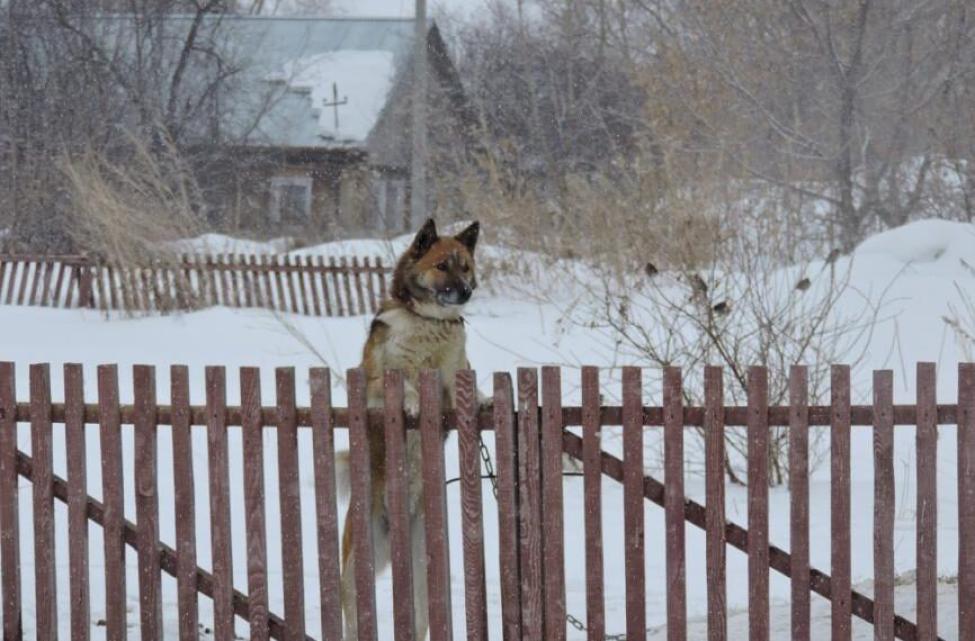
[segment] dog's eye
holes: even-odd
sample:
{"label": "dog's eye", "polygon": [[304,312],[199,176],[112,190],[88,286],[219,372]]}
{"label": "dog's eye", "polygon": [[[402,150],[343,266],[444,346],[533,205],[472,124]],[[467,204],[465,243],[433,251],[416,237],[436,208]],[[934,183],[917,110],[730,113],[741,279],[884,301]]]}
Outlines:
{"label": "dog's eye", "polygon": [[448,267],[446,262],[442,262],[438,264],[437,263],[436,268],[441,271],[447,271]]}
{"label": "dog's eye", "polygon": [[470,270],[469,265],[465,264],[462,267],[462,271],[466,273],[467,272]]}

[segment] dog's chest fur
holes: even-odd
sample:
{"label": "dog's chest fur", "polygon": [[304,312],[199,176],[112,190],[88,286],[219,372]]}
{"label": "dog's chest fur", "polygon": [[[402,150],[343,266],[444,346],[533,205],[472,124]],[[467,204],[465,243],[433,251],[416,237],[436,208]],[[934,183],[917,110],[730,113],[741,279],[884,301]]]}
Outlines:
{"label": "dog's chest fur", "polygon": [[466,366],[465,342],[466,336],[463,322],[459,320],[454,321],[433,319],[419,316],[405,309],[397,308],[380,313],[376,320],[386,325],[386,334],[380,348],[380,369],[400,369],[414,388],[418,388],[418,372],[423,369],[436,369],[440,371],[442,384],[451,390],[456,371]]}

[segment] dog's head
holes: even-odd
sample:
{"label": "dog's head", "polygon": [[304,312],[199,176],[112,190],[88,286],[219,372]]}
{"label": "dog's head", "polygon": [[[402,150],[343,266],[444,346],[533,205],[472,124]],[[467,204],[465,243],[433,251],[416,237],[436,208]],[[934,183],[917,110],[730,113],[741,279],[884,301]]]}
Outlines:
{"label": "dog's head", "polygon": [[476,221],[455,236],[439,236],[433,219],[429,219],[418,232],[409,248],[400,259],[394,274],[392,293],[397,300],[410,305],[418,312],[440,318],[459,317],[461,307],[468,302],[477,284],[475,273],[474,251],[481,226]]}

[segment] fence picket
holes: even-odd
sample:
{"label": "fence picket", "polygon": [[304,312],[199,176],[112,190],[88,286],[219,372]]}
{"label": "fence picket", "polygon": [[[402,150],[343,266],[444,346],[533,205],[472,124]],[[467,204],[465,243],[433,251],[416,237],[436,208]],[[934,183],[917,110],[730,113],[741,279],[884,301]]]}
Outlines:
{"label": "fence picket", "polygon": [[344,315],[349,316],[355,315],[354,301],[352,295],[350,272],[347,259],[343,255],[340,259],[341,274],[345,296]]}
{"label": "fence picket", "polygon": [[301,305],[301,313],[307,315],[311,314],[311,309],[309,305],[305,280],[304,257],[300,256],[294,256],[295,275],[298,283],[298,289],[300,293]]}
{"label": "fence picket", "polygon": [[330,370],[323,368],[312,368],[310,372],[315,486],[322,625],[322,634],[324,641],[342,641],[342,615],[336,587],[340,584],[340,558],[336,496],[334,432],[334,421],[331,404],[331,383]]}
{"label": "fence picket", "polygon": [[[106,586],[114,586],[118,594],[126,595],[124,494],[123,487],[123,454],[121,442],[121,419],[117,370],[116,365],[100,365],[98,369],[98,401],[104,514],[103,521],[105,572]],[[126,614],[126,599],[111,598],[107,597],[105,607],[106,641],[125,641],[127,635]]]}
{"label": "fence picket", "polygon": [[874,641],[894,641],[894,590],[895,586],[894,543],[895,489],[894,464],[893,383],[891,370],[873,372],[873,399],[875,418],[873,433],[874,467],[874,522],[873,543],[874,579]]}
{"label": "fence picket", "polygon": [[748,531],[749,641],[769,641],[770,630],[769,607],[768,461],[769,453],[768,398],[768,373],[764,367],[750,367],[748,373],[748,443],[747,448],[748,508],[747,513]]}
{"label": "fence picket", "polygon": [[[457,372],[455,389],[458,437],[459,465],[461,476],[461,492],[465,593],[466,628],[468,641],[488,641],[482,491],[481,468],[479,448],[480,440],[480,431],[477,419],[479,408],[475,373],[469,369]],[[561,460],[561,434],[556,449]]]}
{"label": "fence picket", "polygon": [[3,637],[5,641],[23,641],[21,602],[20,534],[19,513],[19,496],[17,472],[17,437],[15,367],[12,362],[0,362],[0,533],[0,586],[2,594]]}
{"label": "fence picket", "polygon": [[158,551],[159,529],[157,475],[157,414],[155,380],[155,367],[137,364],[133,369],[135,417],[135,471],[139,591],[141,635],[143,641],[157,641],[162,638],[161,601],[161,571]]}
{"label": "fence picket", "polygon": [[[296,276],[291,256],[285,255],[282,260],[284,268],[284,276],[287,283],[291,312],[297,314],[299,313],[299,305],[294,280]],[[282,306],[282,312],[286,310]]]}
{"label": "fence picket", "polygon": [[562,461],[562,438],[563,426],[560,367],[547,366],[542,369],[543,404],[541,446],[543,525],[546,543],[543,547],[544,587],[544,623],[546,640],[563,641],[566,637],[566,591],[565,586],[564,531]]}
{"label": "fence picket", "polygon": [[602,491],[599,371],[597,367],[583,366],[582,371],[582,408],[584,499],[585,512],[584,519],[586,550],[586,624],[588,641],[605,641],[605,606],[603,593],[604,569],[602,526],[602,508],[601,495]]}
{"label": "fence picket", "polygon": [[646,598],[644,560],[645,534],[643,495],[643,424],[642,373],[639,367],[623,367],[622,391],[623,395],[623,412],[624,486],[623,490],[624,512],[624,556],[626,567],[626,635],[628,640],[646,640]]}
{"label": "fence picket", "polygon": [[380,258],[376,256],[376,266],[380,269],[379,274],[379,292],[380,304],[387,299],[387,284],[385,276],[386,270],[384,267]]}
{"label": "fence picket", "polygon": [[284,573],[285,617],[286,641],[303,641],[305,636],[303,558],[302,550],[300,489],[297,432],[295,371],[293,367],[276,368],[278,468],[282,541],[282,565]]}
{"label": "fence picket", "polygon": [[707,572],[708,628],[708,641],[725,641],[727,637],[725,513],[725,443],[723,401],[723,369],[715,366],[706,366],[704,374],[705,414],[704,423],[706,508],[705,519]]}
{"label": "fence picket", "polygon": [[518,438],[515,427],[513,393],[510,375],[506,373],[495,373],[493,379],[493,417],[497,464],[498,487],[499,543],[502,622],[502,641],[521,641],[520,577],[519,486]]}
{"label": "fence picket", "polygon": [[358,305],[358,311],[360,315],[366,314],[365,295],[361,278],[363,268],[361,267],[357,256],[352,256],[352,272],[355,283],[355,288]]}
{"label": "fence picket", "polygon": [[680,368],[666,366],[663,373],[664,449],[665,467],[665,510],[667,594],[666,598],[667,616],[667,641],[685,641],[687,637],[685,535],[683,450],[684,427],[683,422],[682,377]]}
{"label": "fence picket", "polygon": [[850,371],[848,366],[834,365],[831,369],[831,396],[832,416],[830,449],[831,453],[831,510],[831,564],[832,586],[831,613],[832,639],[836,641],[851,641],[851,546],[850,461]]}
{"label": "fence picket", "polygon": [[68,505],[69,573],[71,641],[88,641],[90,634],[90,604],[89,587],[86,448],[84,410],[84,391],[82,366],[78,364],[64,364],[65,439],[67,458]]}
{"label": "fence picket", "polygon": [[959,533],[959,614],[958,627],[960,639],[975,638],[975,363],[961,363],[958,369],[958,399],[959,413],[957,438]]}
{"label": "fence picket", "polygon": [[27,304],[31,306],[37,305],[37,295],[40,284],[42,280],[42,273],[44,269],[45,263],[44,261],[36,261],[34,265],[30,287],[30,291]]}
{"label": "fence picket", "polygon": [[44,279],[39,302],[40,306],[49,306],[48,296],[50,292],[51,281],[53,276],[53,272],[56,266],[57,265],[53,262],[49,260],[43,262],[44,268]]}
{"label": "fence picket", "polygon": [[31,269],[32,261],[24,261],[23,266],[22,275],[20,281],[20,285],[17,296],[17,305],[24,305],[25,301],[25,297],[27,292],[28,284],[33,281],[34,273]]}
{"label": "fence picket", "polygon": [[4,278],[7,272],[7,265],[10,264],[10,261],[0,256],[0,299],[2,299],[5,288],[4,286],[5,282]]}
{"label": "fence picket", "polygon": [[[278,299],[280,299],[281,291],[280,274],[278,270],[271,268],[277,263],[267,254],[259,256],[262,268],[262,273],[266,295],[266,308],[273,310],[278,309]],[[276,277],[272,280],[272,271],[273,271]],[[277,297],[274,291],[278,292]],[[274,289],[276,284],[277,290]]]}
{"label": "fence picket", "polygon": [[425,529],[426,533],[427,583],[429,614],[429,641],[452,641],[451,598],[448,525],[446,505],[444,449],[445,432],[442,411],[442,391],[440,373],[436,370],[421,370],[420,375],[420,415]]}
{"label": "fence picket", "polygon": [[304,257],[304,268],[303,277],[307,273],[308,285],[314,311],[314,315],[319,317],[322,315],[320,298],[318,288],[316,285],[316,275],[313,258],[310,254]]}
{"label": "fence picket", "polygon": [[366,270],[365,272],[367,289],[369,298],[369,311],[373,313],[379,308],[375,297],[374,280],[377,274],[381,276],[382,273],[379,267],[379,261],[378,257],[374,258],[375,267],[370,267],[370,261],[369,257],[365,257],[364,262]]}
{"label": "fence picket", "polygon": [[13,259],[7,263],[10,267],[9,277],[7,283],[5,305],[11,305],[14,299],[13,297],[17,282],[17,274],[20,269],[21,261]]}
{"label": "fence picket", "polygon": [[936,371],[934,363],[917,363],[917,399],[918,411],[916,435],[917,505],[916,513],[917,579],[917,616],[918,638],[922,641],[937,639],[937,444],[938,438],[936,396]]}
{"label": "fence picket", "polygon": [[279,256],[268,257],[269,262],[275,267],[274,272],[274,279],[277,291],[277,295],[273,309],[282,312],[288,312],[287,306],[288,302],[285,293],[285,287],[283,278],[288,275],[284,271],[284,258]]}
{"label": "fence picket", "polygon": [[233,621],[233,607],[232,544],[230,520],[229,483],[229,463],[226,421],[226,375],[224,367],[207,366],[205,370],[207,437],[208,445],[208,473],[211,531],[211,551],[214,585],[213,592],[214,624],[213,629],[215,641],[232,641],[234,636]]}
{"label": "fence picket", "polygon": [[[65,272],[70,269],[69,263],[58,261],[58,273],[55,281],[51,299],[51,306],[59,308],[68,307],[70,301],[62,302],[61,295],[61,289],[63,284]],[[0,289],[2,289],[2,262],[0,262]]]}
{"label": "fence picket", "polygon": [[326,316],[332,317],[332,307],[327,280],[327,273],[325,269],[323,256],[315,256],[315,266],[320,269],[318,273],[320,283]]}
{"label": "fence picket", "polygon": [[171,430],[175,500],[175,516],[177,567],[177,585],[179,616],[178,626],[180,641],[197,641],[199,633],[198,627],[197,584],[196,570],[197,564],[196,546],[195,493],[193,466],[192,431],[190,417],[189,376],[187,366],[173,365],[170,372],[171,390],[172,423]]}
{"label": "fence picket", "polygon": [[260,283],[260,272],[256,269],[257,261],[255,254],[251,254],[244,257],[244,261],[246,265],[248,284],[248,290],[250,298],[249,306],[259,308],[264,306]]}
{"label": "fence picket", "polygon": [[396,641],[414,641],[415,635],[410,519],[407,438],[417,439],[418,434],[406,435],[404,417],[404,385],[402,371],[386,371],[384,377],[384,422],[387,516],[388,514],[390,558],[392,571],[394,635]]}
{"label": "fence picket", "polygon": [[260,370],[252,367],[242,367],[240,371],[243,456],[245,463],[243,467],[247,559],[248,614],[251,641],[267,641],[269,637],[269,619],[267,565],[267,545],[265,505],[263,423],[261,397]]}
{"label": "fence picket", "polygon": [[241,292],[242,285],[241,280],[242,272],[233,254],[229,253],[225,255],[225,270],[231,283],[231,288],[233,295],[233,306],[239,308],[243,306],[243,300]]}
{"label": "fence picket", "polygon": [[540,433],[538,422],[538,412],[537,371],[533,368],[519,368],[517,372],[518,380],[518,419],[520,543],[522,628],[523,638],[529,641],[540,641],[545,638],[543,600],[542,519]]}
{"label": "fence picket", "polygon": [[33,492],[35,591],[35,604],[37,639],[55,641],[57,634],[56,575],[54,553],[53,466],[53,440],[51,414],[50,372],[48,364],[32,364],[30,370],[31,446],[34,467]]}
{"label": "fence picket", "polygon": [[355,606],[358,639],[362,641],[377,641],[375,578],[371,515],[372,495],[368,435],[366,382],[364,369],[357,368],[348,370],[347,375],[349,419],[350,477],[350,499],[349,516],[352,544],[351,559],[354,571],[345,565],[343,572],[353,571],[356,597]]}
{"label": "fence picket", "polygon": [[790,417],[789,434],[790,533],[791,571],[791,620],[794,641],[809,641],[811,632],[810,624],[809,509],[808,469],[808,372],[804,366],[793,366],[790,371],[789,390]]}

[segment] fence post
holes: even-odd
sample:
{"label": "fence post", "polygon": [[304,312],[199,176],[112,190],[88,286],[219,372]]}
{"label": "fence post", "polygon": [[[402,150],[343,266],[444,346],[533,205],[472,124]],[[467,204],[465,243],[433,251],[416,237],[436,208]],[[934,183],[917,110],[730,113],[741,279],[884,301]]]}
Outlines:
{"label": "fence post", "polygon": [[975,363],[964,363],[959,365],[958,378],[958,398],[959,412],[957,441],[959,528],[959,639],[975,637],[975,571]]}
{"label": "fence post", "polygon": [[[247,558],[248,614],[251,641],[266,641],[269,637],[268,585],[267,572],[267,548],[264,469],[265,463],[263,436],[264,421],[262,415],[260,372],[258,368],[243,366],[240,371],[242,436],[244,464],[243,468]],[[332,637],[326,636],[327,641],[331,641]]]}
{"label": "fence post", "polygon": [[343,568],[343,584],[347,580],[344,573],[353,572],[355,591],[355,612],[358,641],[377,641],[375,577],[371,511],[372,487],[365,371],[361,368],[347,370],[349,421],[349,443],[350,489],[348,520],[352,538],[350,554]]}
{"label": "fence post", "polygon": [[623,367],[622,391],[623,395],[623,446],[624,556],[626,569],[626,639],[634,641],[646,640],[645,535],[644,502],[644,482],[642,373],[640,367]]}
{"label": "fence post", "polygon": [[[467,641],[487,641],[487,616],[481,466],[479,454],[480,430],[478,423],[479,406],[475,373],[470,370],[461,370],[456,374],[455,405],[457,419],[459,462],[461,477],[461,495],[463,535],[465,591],[465,606],[467,622]],[[372,275],[368,274],[370,284]],[[558,448],[561,453],[561,441]]]}
{"label": "fence post", "polygon": [[891,370],[873,372],[874,433],[873,438],[874,460],[874,518],[873,531],[874,553],[874,641],[894,641],[894,601],[895,579],[894,550],[895,483],[894,464],[893,382]]}
{"label": "fence post", "polygon": [[2,592],[3,637],[5,641],[22,641],[20,544],[19,529],[19,499],[17,469],[17,437],[15,367],[12,362],[1,362],[0,367],[0,585]]}
{"label": "fence post", "polygon": [[157,473],[157,411],[154,366],[136,365],[133,372],[135,415],[135,471],[139,592],[142,641],[156,641],[161,638],[162,629],[161,610],[161,573],[160,569]]}
{"label": "fence post", "polygon": [[592,366],[583,366],[582,371],[582,401],[583,447],[586,565],[587,628],[589,641],[603,641],[605,633],[604,569],[602,525],[602,506],[601,432],[599,370]]}
{"label": "fence post", "polygon": [[747,542],[748,552],[749,599],[748,603],[749,617],[749,633],[751,641],[769,641],[769,575],[768,508],[769,430],[768,421],[768,373],[764,367],[751,367],[748,373],[748,444],[747,448],[748,506],[747,514],[748,530]]}
{"label": "fence post", "polygon": [[664,445],[665,469],[665,500],[667,633],[668,641],[685,641],[687,636],[685,532],[683,450],[684,430],[682,388],[682,374],[679,367],[665,367],[663,375]]}
{"label": "fence post", "polygon": [[515,424],[512,382],[509,373],[496,372],[493,381],[493,419],[495,431],[497,460],[500,570],[502,609],[502,641],[520,641],[522,637],[521,600],[519,509],[519,478],[518,442]]}
{"label": "fence post", "polygon": [[808,472],[808,375],[806,367],[796,365],[791,368],[789,388],[789,474],[790,496],[790,549],[791,595],[791,620],[794,641],[809,641],[810,633],[809,507]]}
{"label": "fence post", "polygon": [[[105,573],[105,582],[122,594],[126,594],[125,549],[124,483],[117,365],[99,365],[98,370],[98,390],[99,430],[104,508],[103,524]],[[107,599],[105,616],[107,641],[125,641],[127,629],[126,622],[126,602],[121,599]]]}
{"label": "fence post", "polygon": [[92,261],[86,256],[79,261],[76,267],[76,272],[78,280],[79,302],[78,306],[85,308],[94,308],[93,287]]}
{"label": "fence post", "polygon": [[533,368],[519,368],[517,372],[518,380],[518,420],[520,543],[522,630],[525,641],[541,641],[545,638],[543,601],[544,587],[544,572],[542,556],[542,513],[540,444],[540,434],[538,422],[538,398],[537,371]]}
{"label": "fence post", "polygon": [[542,389],[543,400],[541,450],[543,516],[543,529],[546,541],[543,550],[545,607],[544,612],[546,640],[563,641],[566,637],[566,595],[565,584],[563,482],[562,473],[562,444],[563,422],[561,398],[561,383],[560,368],[546,365],[542,371]]}
{"label": "fence post", "polygon": [[832,578],[831,611],[832,639],[836,641],[849,641],[851,637],[851,530],[850,475],[851,455],[850,368],[843,365],[833,365],[831,371],[831,471],[830,475],[831,493],[831,570]]}
{"label": "fence post", "polygon": [[88,535],[86,445],[84,411],[83,372],[81,364],[64,364],[64,377],[65,437],[67,457],[69,564],[70,615],[71,641],[88,641],[90,634],[89,558]]}
{"label": "fence post", "polygon": [[707,366],[704,375],[705,412],[704,416],[706,508],[705,518],[708,616],[708,641],[725,641],[727,637],[726,578],[725,501],[725,442],[723,386],[723,371],[721,367]]}
{"label": "fence post", "polygon": [[230,529],[229,472],[228,442],[226,424],[226,377],[225,368],[221,366],[208,366],[205,370],[207,434],[208,450],[208,483],[210,495],[211,549],[214,584],[213,590],[214,624],[214,641],[231,641],[233,636],[232,577],[232,542]]}
{"label": "fence post", "polygon": [[313,438],[313,450],[317,524],[323,641],[340,641],[342,637],[341,603],[338,597],[340,586],[340,553],[336,496],[335,460],[330,369],[313,367],[310,371],[310,383]]}
{"label": "fence post", "polygon": [[935,363],[917,363],[917,414],[916,437],[917,503],[916,515],[917,575],[917,619],[918,639],[937,639],[937,460],[938,426],[936,399],[936,374]]}
{"label": "fence post", "polygon": [[390,556],[392,571],[394,633],[396,641],[415,641],[414,603],[413,598],[414,581],[412,564],[409,497],[409,458],[407,454],[407,438],[416,439],[417,433],[407,436],[404,417],[404,384],[402,371],[390,371],[384,372],[384,430],[386,453],[386,496],[388,516]]}

